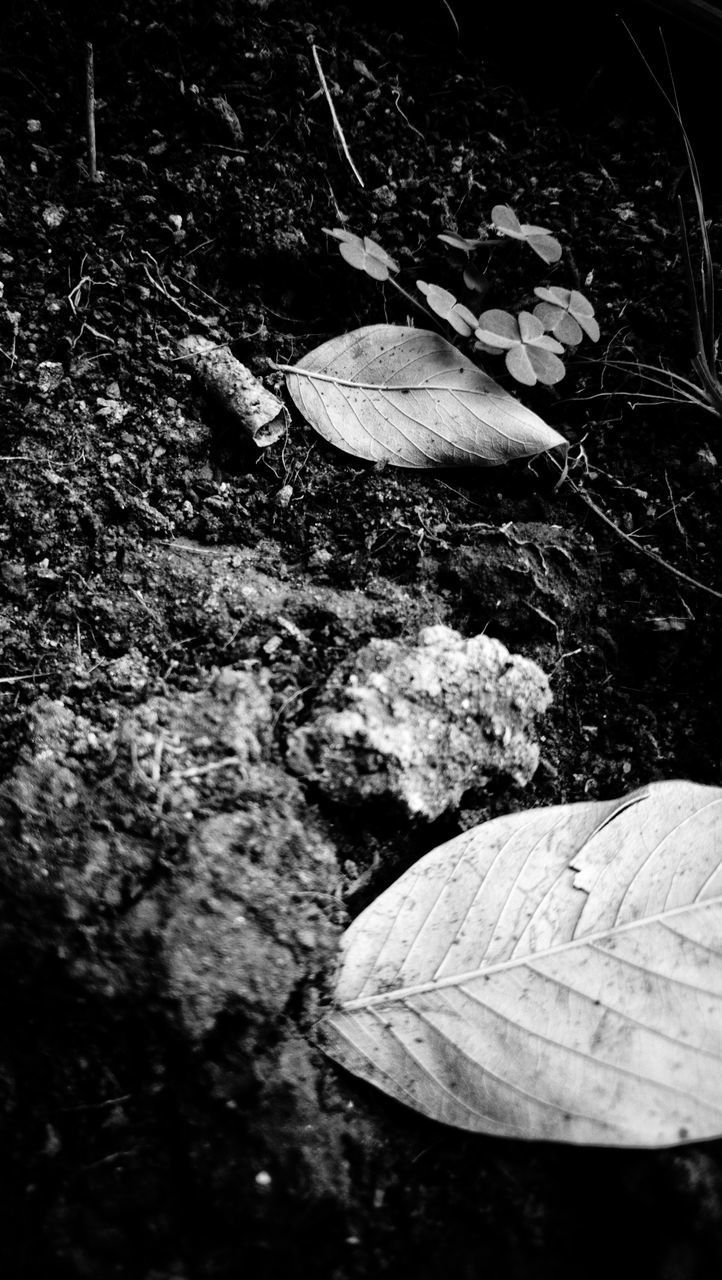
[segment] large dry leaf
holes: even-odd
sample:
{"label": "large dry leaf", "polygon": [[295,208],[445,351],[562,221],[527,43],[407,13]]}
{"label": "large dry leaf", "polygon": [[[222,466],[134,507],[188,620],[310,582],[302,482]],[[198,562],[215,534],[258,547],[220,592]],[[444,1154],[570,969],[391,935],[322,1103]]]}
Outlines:
{"label": "large dry leaf", "polygon": [[337,991],[338,1010],[326,1020],[329,1056],[398,1099],[439,1121],[488,1134],[604,1145],[659,1146],[722,1135],[722,789],[682,782],[656,783],[619,801],[585,803],[534,810],[497,819],[461,835],[422,858],[358,918],[347,931]]}
{"label": "large dry leaf", "polygon": [[375,324],[335,338],[311,352],[292,368],[284,366],[290,394],[302,414],[324,439],[350,454],[371,461],[387,461],[397,466],[417,468],[501,464],[561,446],[567,448],[564,438],[502,388],[442,337],[428,330]]}

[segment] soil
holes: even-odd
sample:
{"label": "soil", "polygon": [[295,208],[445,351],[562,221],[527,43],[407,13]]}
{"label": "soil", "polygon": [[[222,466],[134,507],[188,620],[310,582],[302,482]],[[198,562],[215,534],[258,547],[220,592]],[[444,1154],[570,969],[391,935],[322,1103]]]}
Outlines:
{"label": "soil", "polygon": [[[691,212],[683,149],[658,94],[603,5],[573,59],[554,58],[564,26],[578,36],[572,7],[488,18],[448,5],[338,7],[311,0],[91,6],[70,12],[49,0],[5,9],[0,74],[3,488],[0,642],[3,1018],[0,1082],[3,1120],[0,1266],[3,1276],[172,1278],[446,1276],[516,1279],[636,1274],[668,1280],[716,1277],[722,1265],[722,1148],[713,1141],[662,1151],[589,1150],[476,1137],[426,1121],[336,1069],[317,1046],[341,929],[390,882],[440,841],[504,811],[618,795],[656,778],[720,784],[720,600],[641,555],[579,498],[579,487],[624,533],[706,587],[721,592],[719,419],[683,404],[634,403],[640,382],[611,363],[622,358],[689,372],[691,343],[674,195],[680,190]],[[580,348],[558,388],[515,389],[497,365],[486,366],[571,442],[573,489],[543,463],[430,472],[368,466],[327,446],[294,410],[286,438],[264,450],[246,444],[177,358],[177,343],[194,332],[223,343],[281,397],[284,378],[277,370],[338,333],[378,321],[407,323],[406,302],[342,262],[323,226],[374,234],[411,274],[452,287],[456,279],[436,236],[445,229],[475,236],[497,202],[555,231],[575,280],[594,300],[603,340]],[[330,679],[374,638],[412,643],[423,625],[492,636],[548,673],[554,701],[539,723],[540,766],[526,787],[500,776],[433,821],[335,804],[287,769],[288,738],[310,721]],[[503,307],[549,279],[541,261],[510,253],[484,304]],[[85,159],[84,41],[95,44],[99,182],[91,183]],[[696,32],[670,29],[683,89],[708,54]],[[363,190],[345,160],[310,53],[315,41]],[[706,155],[701,156],[713,245],[719,242],[719,187]]]}

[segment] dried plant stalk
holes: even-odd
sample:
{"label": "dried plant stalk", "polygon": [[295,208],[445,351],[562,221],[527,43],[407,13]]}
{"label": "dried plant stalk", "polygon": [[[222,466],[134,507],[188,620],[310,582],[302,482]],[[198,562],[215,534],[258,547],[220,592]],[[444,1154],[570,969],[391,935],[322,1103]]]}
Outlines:
{"label": "dried plant stalk", "polygon": [[92,43],[87,42],[85,47],[86,53],[86,111],[89,179],[93,183],[97,182],[96,130],[95,129],[95,92],[94,55]]}
{"label": "dried plant stalk", "polygon": [[284,433],[288,426],[289,414],[282,402],[274,395],[224,346],[220,347],[202,335],[190,335],[179,342],[179,351],[187,358],[192,369],[204,388],[234,419],[246,435],[259,447],[266,447],[276,442]]}

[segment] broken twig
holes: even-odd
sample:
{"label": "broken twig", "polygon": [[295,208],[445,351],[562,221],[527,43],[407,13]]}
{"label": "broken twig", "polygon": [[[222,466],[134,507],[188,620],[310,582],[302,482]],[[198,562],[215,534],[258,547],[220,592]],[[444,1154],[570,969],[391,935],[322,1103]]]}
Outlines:
{"label": "broken twig", "polygon": [[94,66],[94,55],[92,43],[86,42],[86,109],[88,156],[88,170],[91,183],[97,183],[97,164],[95,118],[95,89]]}
{"label": "broken twig", "polygon": [[315,44],[311,44],[311,48],[319,79],[330,110],[334,127],[339,137],[343,152],[350,167],[361,187],[366,187],[363,180],[353,161],[331,97],[327,82],[320,62]]}
{"label": "broken twig", "polygon": [[259,447],[266,447],[276,442],[284,434],[290,417],[283,403],[264,386],[226,347],[220,347],[201,335],[189,335],[178,344],[181,355],[188,359],[191,367],[206,391],[212,395],[235,420],[249,438]]}

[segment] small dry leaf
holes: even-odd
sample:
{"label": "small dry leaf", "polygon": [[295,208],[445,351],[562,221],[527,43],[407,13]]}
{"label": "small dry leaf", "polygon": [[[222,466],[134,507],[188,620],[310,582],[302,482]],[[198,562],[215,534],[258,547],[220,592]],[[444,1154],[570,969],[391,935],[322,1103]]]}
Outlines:
{"label": "small dry leaf", "polygon": [[653,784],[622,799],[536,809],[499,818],[464,833],[421,859],[356,919],[346,933],[336,991],[337,1010],[326,1021],[330,1057],[428,1117],[469,1130],[503,1136],[599,1145],[657,1147],[722,1135],[722,789],[677,781]]}

